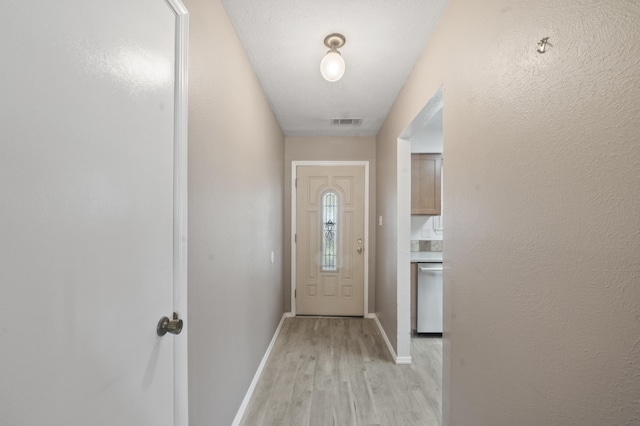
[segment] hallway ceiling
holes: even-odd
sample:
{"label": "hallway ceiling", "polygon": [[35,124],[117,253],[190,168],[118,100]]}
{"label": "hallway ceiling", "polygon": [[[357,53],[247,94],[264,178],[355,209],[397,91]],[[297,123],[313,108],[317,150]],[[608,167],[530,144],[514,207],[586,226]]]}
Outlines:
{"label": "hallway ceiling", "polygon": [[[284,133],[288,136],[371,136],[377,133],[427,41],[446,5],[445,0],[221,0]],[[343,33],[347,42],[340,50],[346,63],[345,77],[335,83],[329,83],[322,78],[319,68],[320,61],[328,49],[323,43],[324,37],[333,32]],[[332,118],[362,118],[362,124],[358,126],[339,126],[330,124]]]}

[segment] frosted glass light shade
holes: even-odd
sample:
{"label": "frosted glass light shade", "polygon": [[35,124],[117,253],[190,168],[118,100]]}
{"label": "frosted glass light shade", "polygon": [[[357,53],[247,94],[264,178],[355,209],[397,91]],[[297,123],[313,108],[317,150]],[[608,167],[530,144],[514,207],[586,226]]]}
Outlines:
{"label": "frosted glass light shade", "polygon": [[345,62],[340,53],[335,50],[331,50],[324,56],[321,62],[320,66],[321,74],[327,81],[331,82],[335,82],[341,79],[344,74],[345,70]]}

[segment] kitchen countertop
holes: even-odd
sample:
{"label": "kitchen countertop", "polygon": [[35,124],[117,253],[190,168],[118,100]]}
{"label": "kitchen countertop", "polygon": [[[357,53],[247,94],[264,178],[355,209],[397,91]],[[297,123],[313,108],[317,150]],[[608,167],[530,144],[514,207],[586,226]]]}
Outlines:
{"label": "kitchen countertop", "polygon": [[422,262],[429,263],[429,262],[433,263],[442,262],[443,257],[442,256],[442,252],[410,252],[411,263],[415,263]]}

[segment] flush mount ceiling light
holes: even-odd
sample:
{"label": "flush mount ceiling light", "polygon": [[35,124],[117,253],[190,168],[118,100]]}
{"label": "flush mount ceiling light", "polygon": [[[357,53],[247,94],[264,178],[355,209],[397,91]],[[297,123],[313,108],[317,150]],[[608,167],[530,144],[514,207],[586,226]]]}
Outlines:
{"label": "flush mount ceiling light", "polygon": [[325,37],[324,44],[330,49],[321,61],[320,68],[322,76],[329,82],[335,82],[341,79],[345,71],[345,62],[340,53],[337,49],[341,47],[345,44],[345,38],[342,34],[334,33]]}

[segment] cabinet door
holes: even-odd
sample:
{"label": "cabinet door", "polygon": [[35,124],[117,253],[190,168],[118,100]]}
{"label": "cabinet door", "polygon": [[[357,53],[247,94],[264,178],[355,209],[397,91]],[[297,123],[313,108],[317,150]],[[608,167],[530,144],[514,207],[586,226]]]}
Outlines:
{"label": "cabinet door", "polygon": [[411,169],[412,176],[411,181],[411,215],[441,215],[441,176],[442,154],[412,154]]}

